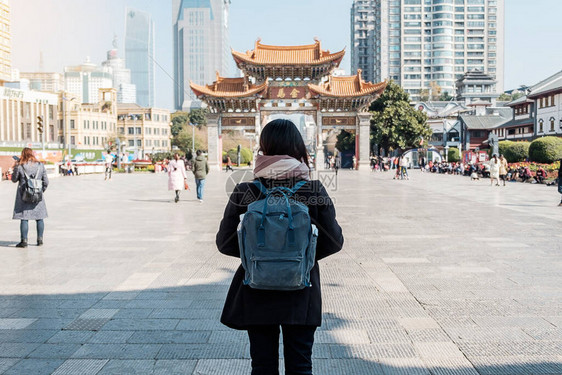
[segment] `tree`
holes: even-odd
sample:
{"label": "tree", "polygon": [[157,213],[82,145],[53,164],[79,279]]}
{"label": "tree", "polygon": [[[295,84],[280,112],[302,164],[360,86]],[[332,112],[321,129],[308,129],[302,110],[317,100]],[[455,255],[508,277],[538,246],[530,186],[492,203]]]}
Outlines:
{"label": "tree", "polygon": [[453,100],[453,97],[450,95],[448,91],[444,91],[439,97],[439,101],[449,101]]}
{"label": "tree", "polygon": [[335,146],[340,152],[355,150],[355,134],[342,130],[337,136],[337,140]]}
{"label": "tree", "polygon": [[460,154],[459,149],[455,147],[451,147],[448,151],[448,159],[446,159],[450,162],[456,162],[460,161]]}
{"label": "tree", "polygon": [[171,129],[171,133],[173,137],[176,137],[184,127],[187,122],[188,122],[189,118],[189,113],[180,111],[178,111],[172,114],[171,115],[171,120],[172,124]]}
{"label": "tree", "polygon": [[432,131],[427,122],[427,115],[422,111],[414,109],[410,104],[410,99],[408,94],[398,85],[391,80],[386,89],[380,97],[371,105],[370,110],[372,112],[371,127],[372,141],[387,150],[391,149],[404,149],[418,147],[421,138],[428,139],[431,137]]}
{"label": "tree", "polygon": [[429,94],[429,90],[427,89],[421,89],[420,92],[420,100],[423,102],[429,101],[430,96]]}
{"label": "tree", "polygon": [[511,95],[506,93],[502,93],[498,98],[499,101],[503,101],[508,102],[512,101],[512,97]]}
{"label": "tree", "polygon": [[198,109],[194,109],[189,112],[189,120],[191,124],[197,125],[200,129],[202,126],[206,126],[207,123],[206,116],[208,112],[207,109],[204,109],[200,108]]}
{"label": "tree", "polygon": [[438,101],[441,94],[442,89],[435,81],[431,81],[430,84],[431,101]]}
{"label": "tree", "polygon": [[[191,155],[192,143],[192,133],[191,129],[183,128],[178,134],[178,135],[172,138],[172,146],[176,146],[182,151],[189,157]],[[195,140],[195,144],[194,149],[197,150],[203,148],[202,143],[196,135]]]}

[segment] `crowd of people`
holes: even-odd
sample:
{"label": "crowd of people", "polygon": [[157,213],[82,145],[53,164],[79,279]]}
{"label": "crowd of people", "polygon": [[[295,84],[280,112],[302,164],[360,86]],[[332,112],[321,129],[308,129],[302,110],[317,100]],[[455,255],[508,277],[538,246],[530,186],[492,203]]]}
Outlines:
{"label": "crowd of people", "polygon": [[546,183],[547,177],[547,171],[541,166],[533,173],[529,167],[524,165],[516,165],[510,166],[501,154],[499,158],[494,157],[488,162],[465,163],[461,162],[438,162],[434,163],[430,161],[425,168],[421,168],[421,172],[427,172],[441,174],[445,174],[460,175],[469,177],[473,180],[478,180],[481,178],[486,178],[494,179],[498,186],[502,180],[504,186],[506,182],[519,182]]}

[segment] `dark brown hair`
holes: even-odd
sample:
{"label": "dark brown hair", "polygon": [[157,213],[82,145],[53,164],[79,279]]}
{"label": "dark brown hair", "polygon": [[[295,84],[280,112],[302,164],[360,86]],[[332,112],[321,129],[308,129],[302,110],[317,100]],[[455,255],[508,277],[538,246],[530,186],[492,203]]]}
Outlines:
{"label": "dark brown hair", "polygon": [[308,167],[308,154],[301,134],[293,122],[286,119],[277,119],[268,123],[263,129],[260,138],[260,150],[266,155],[287,155],[305,163]]}
{"label": "dark brown hair", "polygon": [[38,162],[38,161],[34,155],[33,151],[31,148],[27,148],[27,147],[23,149],[21,154],[20,163],[23,164],[30,162]]}

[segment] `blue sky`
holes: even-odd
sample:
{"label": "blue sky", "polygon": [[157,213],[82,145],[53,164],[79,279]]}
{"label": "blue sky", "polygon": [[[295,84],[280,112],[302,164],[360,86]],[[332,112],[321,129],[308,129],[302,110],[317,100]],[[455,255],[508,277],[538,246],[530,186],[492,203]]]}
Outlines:
{"label": "blue sky", "polygon": [[[75,65],[81,63],[88,56],[96,63],[103,61],[107,50],[111,48],[113,34],[117,34],[122,43],[124,30],[125,8],[129,6],[150,12],[153,16],[156,27],[156,59],[163,69],[157,68],[156,106],[171,109],[173,101],[172,60],[173,53],[172,44],[171,0],[13,0],[12,5],[13,65],[22,71],[36,71],[39,67],[39,53],[43,50],[45,71],[61,71],[65,65]],[[245,51],[252,48],[257,37],[267,44],[311,44],[314,37],[320,38],[324,49],[336,51],[346,47],[348,53],[341,66],[349,73],[349,29],[351,0],[232,0],[229,25],[231,46],[236,50]],[[562,25],[559,20],[562,9],[562,0],[506,0],[505,89],[514,88],[521,84],[532,84],[562,69],[562,50],[557,43],[562,40]]]}

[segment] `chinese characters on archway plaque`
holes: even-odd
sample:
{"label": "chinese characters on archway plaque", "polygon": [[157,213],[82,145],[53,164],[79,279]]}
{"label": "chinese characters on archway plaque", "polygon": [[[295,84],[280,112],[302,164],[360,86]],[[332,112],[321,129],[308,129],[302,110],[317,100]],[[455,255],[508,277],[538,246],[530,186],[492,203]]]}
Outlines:
{"label": "chinese characters on archway plaque", "polygon": [[304,87],[270,87],[269,98],[272,99],[298,99],[305,98],[308,90]]}

